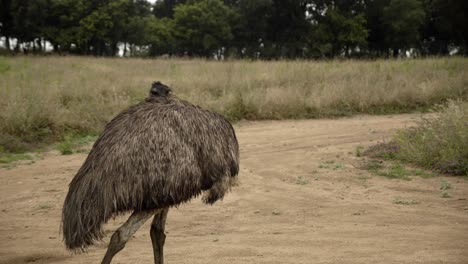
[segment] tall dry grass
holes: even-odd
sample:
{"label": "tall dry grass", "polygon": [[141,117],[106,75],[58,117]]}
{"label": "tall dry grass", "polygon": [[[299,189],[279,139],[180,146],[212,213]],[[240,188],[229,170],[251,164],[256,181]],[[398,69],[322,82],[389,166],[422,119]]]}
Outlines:
{"label": "tall dry grass", "polygon": [[255,119],[311,118],[315,117],[348,115],[355,113],[391,113],[417,110],[450,98],[466,98],[468,93],[468,58],[451,58],[387,61],[331,61],[327,62],[289,61],[266,62],[262,61],[234,61],[222,62],[199,60],[162,60],[74,57],[0,57],[0,146],[9,151],[26,149],[29,145],[58,139],[69,133],[97,133],[117,112],[147,96],[151,82],[158,80],[171,86],[176,94],[182,98],[225,115],[232,120]]}
{"label": "tall dry grass", "polygon": [[400,130],[390,142],[384,142],[370,147],[364,154],[372,157],[394,159],[417,165],[422,167],[439,171],[443,173],[468,176],[468,102],[464,101],[450,101],[445,105],[440,105],[433,108],[437,111],[429,116],[422,116],[416,121],[416,126]]}
{"label": "tall dry grass", "polygon": [[399,147],[396,157],[401,160],[419,165],[426,168],[435,169],[445,173],[468,176],[468,102],[449,102],[447,106],[438,109],[439,113],[435,116],[420,119],[415,127],[400,131],[395,137],[395,141]]}

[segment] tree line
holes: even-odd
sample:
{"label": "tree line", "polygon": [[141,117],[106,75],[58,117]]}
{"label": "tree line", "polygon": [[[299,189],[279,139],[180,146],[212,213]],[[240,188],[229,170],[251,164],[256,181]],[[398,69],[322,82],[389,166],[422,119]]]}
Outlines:
{"label": "tree line", "polygon": [[161,0],[153,3],[143,0],[0,0],[0,34],[4,39],[4,49],[13,52],[43,52],[49,43],[56,53],[104,56],[116,56],[121,49],[125,56],[158,56],[162,55],[207,57],[220,56],[269,59],[282,58],[385,57],[405,55],[407,51],[417,55],[445,55],[451,52],[466,55],[468,50],[468,1],[463,0],[252,0]]}

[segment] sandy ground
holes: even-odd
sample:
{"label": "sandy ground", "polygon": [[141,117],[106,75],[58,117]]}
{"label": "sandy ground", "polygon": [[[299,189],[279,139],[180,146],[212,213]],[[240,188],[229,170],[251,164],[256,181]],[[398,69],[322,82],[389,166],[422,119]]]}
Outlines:
{"label": "sandy ground", "polygon": [[[169,212],[165,252],[167,263],[389,263],[468,263],[468,180],[461,178],[439,176],[426,179],[414,176],[410,181],[390,179],[373,175],[357,166],[362,160],[353,153],[358,145],[368,146],[380,140],[387,139],[399,128],[411,125],[416,115],[393,116],[360,116],[347,119],[325,120],[247,122],[238,124],[236,128],[241,147],[241,184],[221,202],[213,206],[205,206],[198,199]],[[85,154],[62,156],[52,152],[33,164],[21,165],[11,169],[0,169],[0,263],[99,263],[105,252],[106,243],[91,248],[87,254],[72,255],[64,249],[60,232],[61,207],[70,181],[84,160]],[[151,263],[153,258],[150,240],[148,222],[116,257],[113,263]],[[442,198],[440,188],[441,179],[452,183],[451,198]],[[127,216],[116,219],[105,226],[109,234],[124,222]],[[338,168],[325,168],[319,164],[333,160]],[[417,203],[408,205],[395,203],[398,199]]]}

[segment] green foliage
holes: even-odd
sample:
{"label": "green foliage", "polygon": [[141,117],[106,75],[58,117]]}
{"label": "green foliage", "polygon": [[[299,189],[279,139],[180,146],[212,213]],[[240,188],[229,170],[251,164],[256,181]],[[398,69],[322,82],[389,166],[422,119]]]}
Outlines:
{"label": "green foliage", "polygon": [[73,154],[72,144],[70,140],[69,139],[65,139],[65,140],[57,144],[57,150],[59,150],[62,155],[68,155]]}
{"label": "green foliage", "polygon": [[72,154],[76,152],[85,152],[85,150],[81,148],[80,148],[93,142],[98,138],[94,135],[86,135],[74,134],[70,134],[65,136],[63,140],[56,145],[57,150],[59,150],[62,155],[68,155]]}
{"label": "green foliage", "polygon": [[236,52],[231,51],[231,55],[238,55],[241,57],[250,57],[254,58],[264,49],[260,46],[259,39],[266,40],[268,37],[269,25],[269,19],[272,15],[273,11],[273,0],[240,0],[232,7],[235,13],[233,27],[233,33],[234,37],[232,43],[236,50]]}
{"label": "green foliage", "polygon": [[321,19],[320,23],[316,24],[313,28],[311,40],[311,47],[313,56],[328,56],[333,57],[344,52],[347,56],[350,51],[358,47],[364,47],[367,42],[367,36],[366,21],[363,14],[352,14],[344,12],[336,8],[329,8]]}
{"label": "green foliage", "polygon": [[466,10],[468,10],[468,2],[464,0],[425,0],[423,1],[426,11],[426,18],[424,30],[424,41],[426,54],[440,54],[444,55],[449,53],[449,46],[455,46],[459,47],[459,53],[463,54],[467,54],[468,50],[468,17],[466,14]]}
{"label": "green foliage", "polygon": [[175,40],[174,33],[174,21],[166,18],[160,19],[153,18],[149,18],[147,22],[146,32],[145,36],[147,41],[147,44],[151,46],[150,51],[150,55],[159,55],[176,52],[176,45],[174,44]]}
{"label": "green foliage", "polygon": [[407,49],[416,46],[420,39],[419,32],[424,22],[425,15],[421,0],[391,0],[388,6],[384,8],[384,14],[382,18],[382,22],[387,27],[385,39],[389,47],[395,50],[398,49]]}
{"label": "green foliage", "polygon": [[181,49],[189,52],[197,56],[209,56],[233,38],[232,34],[231,21],[233,18],[233,11],[220,0],[202,0],[188,3],[188,4],[176,6],[174,12],[174,32]]}
{"label": "green foliage", "polygon": [[[98,1],[76,0],[1,0],[0,5],[0,35],[6,37],[5,49],[17,52],[45,52],[45,40],[53,45],[54,52],[114,56],[119,52],[119,45],[124,44],[124,56],[153,56],[165,54],[211,57],[215,53],[228,56],[271,59],[276,58],[295,58],[389,56],[392,51],[396,57],[409,49],[424,54],[449,54],[449,48],[454,47],[461,54],[468,53],[468,21],[465,14],[468,6],[465,0],[382,0],[360,1],[316,0],[290,1],[264,0],[238,0],[234,1],[208,0],[159,0],[153,4],[144,0],[118,0]],[[11,48],[10,38],[18,40],[18,44]]]}

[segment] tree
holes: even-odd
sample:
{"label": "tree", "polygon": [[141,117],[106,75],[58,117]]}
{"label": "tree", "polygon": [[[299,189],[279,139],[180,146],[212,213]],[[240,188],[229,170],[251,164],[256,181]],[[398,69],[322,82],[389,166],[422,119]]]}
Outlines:
{"label": "tree", "polygon": [[179,4],[183,4],[187,2],[186,0],[159,0],[161,1],[156,1],[153,7],[153,14],[158,18],[173,18],[175,6]]}
{"label": "tree", "polygon": [[310,24],[306,17],[307,8],[310,1],[304,0],[273,0],[272,14],[269,18],[269,24],[267,30],[267,39],[265,45],[266,52],[270,50],[266,56],[273,57],[287,57],[292,58],[302,56],[304,50],[307,37],[310,31]]}
{"label": "tree", "polygon": [[1,0],[0,3],[0,36],[4,36],[5,38],[5,43],[7,50],[10,50],[10,38],[12,34],[13,28],[13,18],[11,14],[11,0]]}
{"label": "tree", "polygon": [[129,1],[123,0],[110,0],[108,3],[100,5],[93,9],[90,14],[83,18],[79,23],[80,26],[78,36],[79,36],[78,45],[85,48],[85,53],[93,52],[92,54],[101,56],[104,55],[116,55],[118,50],[117,46],[119,41],[123,38],[122,34],[124,31],[124,22],[128,15],[128,11],[131,7]]}
{"label": "tree", "polygon": [[232,38],[232,20],[234,13],[229,7],[219,0],[203,0],[190,3],[177,5],[174,14],[174,36],[181,53],[187,52],[191,55],[210,57],[216,51],[222,47],[227,45]]}
{"label": "tree", "polygon": [[87,53],[86,47],[79,47],[80,42],[79,35],[81,30],[80,27],[80,21],[86,17],[92,10],[91,2],[84,0],[49,0],[44,25],[41,31],[44,38],[52,44],[55,52],[72,52],[72,46],[75,45],[75,52]]}
{"label": "tree", "polygon": [[368,31],[366,27],[366,20],[362,10],[363,8],[359,1],[329,1],[314,1],[313,5],[309,6],[310,19],[312,24],[312,32],[309,41],[310,55],[314,57],[333,57],[341,55],[349,56],[359,48],[363,49],[367,44]]}
{"label": "tree", "polygon": [[422,4],[420,0],[391,0],[388,6],[384,7],[384,11],[382,21],[387,30],[385,33],[385,41],[389,47],[393,50],[393,55],[398,56],[400,50],[406,50],[410,48],[417,47],[420,40],[420,33],[425,17],[425,13]]}
{"label": "tree", "polygon": [[255,57],[261,53],[263,43],[267,40],[267,33],[269,30],[269,23],[273,10],[272,0],[241,0],[230,3],[236,14],[234,18],[233,29],[233,39],[232,43],[238,51],[237,53],[242,56]]}
{"label": "tree", "polygon": [[[14,0],[12,1],[4,1],[5,8],[10,8],[2,12],[6,12],[5,17],[7,18],[6,25],[8,37],[16,38],[17,42],[15,50],[19,51],[20,44],[27,44],[22,48],[25,52],[29,51],[30,44],[34,45],[32,50],[36,50],[36,44],[41,48],[41,40],[42,30],[45,14],[45,10],[47,6],[47,0],[27,1],[29,0]],[[10,19],[8,22],[8,16]]]}
{"label": "tree", "polygon": [[153,17],[148,20],[145,32],[146,32],[147,45],[150,45],[149,55],[154,56],[166,54],[170,54],[171,55],[177,52],[176,46],[174,44],[174,21],[168,18],[158,19]]}
{"label": "tree", "polygon": [[151,11],[152,4],[144,0],[132,0],[129,4],[125,17],[121,20],[122,26],[119,40],[124,43],[123,52],[123,56],[127,56],[127,44],[131,45],[130,46],[130,56],[133,56],[134,46],[146,45],[147,37],[146,33],[148,25],[148,20],[154,17]]}
{"label": "tree", "polygon": [[365,14],[367,22],[368,34],[367,43],[368,41],[368,48],[372,56],[379,56],[388,55],[389,48],[385,40],[386,38],[387,29],[382,20],[384,13],[384,8],[389,4],[391,0],[366,0],[365,4],[366,8]]}
{"label": "tree", "polygon": [[459,48],[459,53],[464,54],[468,54],[468,19],[467,15],[468,9],[468,2],[464,0],[425,0],[424,5],[427,13],[427,17],[425,25],[424,38],[427,50],[428,53],[437,54],[447,54],[449,51],[449,46],[455,46]]}

